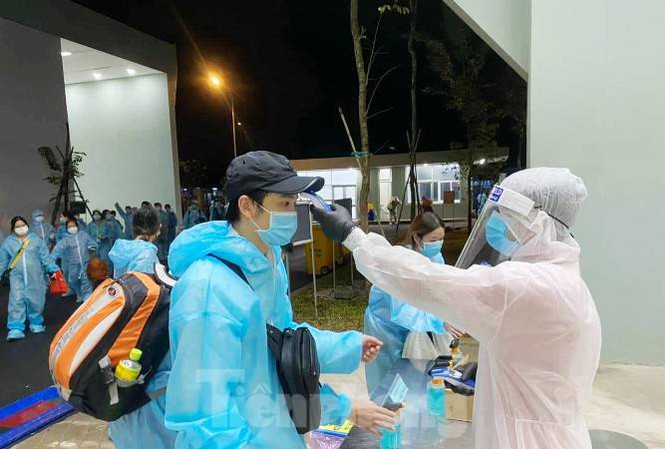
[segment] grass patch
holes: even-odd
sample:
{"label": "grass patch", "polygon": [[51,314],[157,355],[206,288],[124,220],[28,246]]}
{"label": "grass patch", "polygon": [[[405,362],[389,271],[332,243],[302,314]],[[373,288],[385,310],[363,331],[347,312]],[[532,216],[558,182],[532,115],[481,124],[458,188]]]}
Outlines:
{"label": "grass patch", "polygon": [[[364,318],[369,292],[369,285],[363,288],[362,283],[367,284],[362,276],[356,272],[354,279],[356,284],[356,296],[351,299],[333,299],[321,296],[332,289],[332,275],[323,276],[317,279],[319,315],[317,319],[314,312],[313,286],[309,285],[292,295],[292,302],[294,317],[297,322],[307,322],[321,329],[336,331],[342,331],[355,330],[362,331]],[[444,255],[448,264],[454,264],[462,250],[468,235],[465,229],[446,232]],[[350,286],[350,269],[348,263],[337,269],[337,286]]]}

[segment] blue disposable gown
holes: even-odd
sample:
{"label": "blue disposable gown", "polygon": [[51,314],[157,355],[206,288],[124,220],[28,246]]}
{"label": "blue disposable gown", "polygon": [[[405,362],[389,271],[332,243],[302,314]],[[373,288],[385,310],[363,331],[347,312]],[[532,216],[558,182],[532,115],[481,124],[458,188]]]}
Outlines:
{"label": "blue disposable gown", "polygon": [[185,228],[188,229],[200,223],[205,222],[205,217],[202,213],[198,208],[194,206],[190,206],[184,218],[183,223]]}
{"label": "blue disposable gown", "polygon": [[112,218],[106,221],[109,228],[110,234],[111,246],[112,248],[117,240],[124,237],[124,233],[123,228],[119,221],[114,218]]}
{"label": "blue disposable gown", "polygon": [[[166,395],[161,395],[139,409],[109,424],[109,433],[116,449],[165,449],[174,447],[176,432],[165,428],[164,417]],[[155,264],[158,260],[157,255],[157,248],[154,244],[140,240],[127,240],[121,239],[116,242],[109,254],[114,266],[114,275],[116,279],[129,271],[136,271],[153,274]],[[168,352],[155,374],[146,387],[146,392],[151,393],[166,386],[171,366],[170,356]]]}
{"label": "blue disposable gown", "polygon": [[[393,297],[377,287],[372,287],[370,291],[369,303],[365,313],[364,324],[364,330],[366,334],[374,336],[382,341],[383,345],[377,359],[372,363],[365,366],[368,391],[370,394],[381,384],[382,380],[391,368],[402,356],[404,345],[409,332],[433,332],[439,334],[444,333],[444,323],[437,317],[427,312],[420,310]],[[430,259],[434,262],[444,264],[443,255],[439,254]]]}
{"label": "blue disposable gown", "polygon": [[68,235],[66,224],[61,224],[57,227],[56,234],[56,243],[58,242]]}
{"label": "blue disposable gown", "polygon": [[108,255],[111,248],[111,239],[113,235],[113,232],[111,228],[105,220],[91,222],[87,227],[86,231],[97,244],[97,256],[108,263],[111,263]]}
{"label": "blue disposable gown", "polygon": [[175,239],[176,234],[176,230],[178,223],[178,219],[175,213],[172,211],[167,213],[168,217],[167,238],[169,247]]}
{"label": "blue disposable gown", "polygon": [[124,232],[123,234],[125,239],[131,240],[133,237],[133,213],[126,213],[117,202],[115,206],[117,212],[123,220],[125,224],[124,227]]}
{"label": "blue disposable gown", "polygon": [[[173,274],[180,277],[172,292],[170,315],[171,370],[166,393],[166,426],[177,432],[176,448],[219,449],[246,448],[261,449],[305,449],[305,443],[297,433],[289,416],[278,379],[274,359],[267,346],[266,323],[271,323],[279,328],[303,326],[293,322],[292,309],[287,293],[287,280],[279,246],[271,248],[278,263],[274,265],[252,243],[237,234],[226,221],[204,223],[181,233],[170,247],[169,264]],[[359,367],[362,351],[362,335],[357,332],[337,333],[319,330],[308,326],[316,340],[322,373],[351,373]],[[348,416],[351,405],[348,398],[336,395],[327,385],[322,391],[323,422],[341,424]],[[207,254],[212,254],[239,265],[249,280],[251,288],[224,264]]]}
{"label": "blue disposable gown", "polygon": [[37,221],[36,218],[39,216],[44,216],[43,212],[39,210],[35,210],[32,214],[33,221],[29,229],[42,239],[48,246],[49,242],[54,241],[55,239],[55,231],[53,226],[45,220],[41,221]]}
{"label": "blue disposable gown", "polygon": [[[10,290],[8,308],[8,329],[24,330],[25,326],[26,314],[31,325],[42,325],[44,321],[42,314],[45,305],[46,287],[45,273],[52,273],[58,271],[59,269],[50,255],[44,241],[31,231],[27,236],[29,243],[23,255],[9,275],[10,281]],[[9,267],[12,260],[24,243],[12,234],[6,238],[0,247],[0,274],[4,273]]]}
{"label": "blue disposable gown", "polygon": [[90,249],[97,249],[97,244],[85,231],[80,231],[75,236],[68,233],[63,239],[58,242],[53,250],[52,255],[53,259],[61,259],[63,268],[67,276],[67,281],[70,289],[74,291],[77,297],[77,302],[83,302],[92,292],[92,285],[86,273],[87,266],[90,259]]}

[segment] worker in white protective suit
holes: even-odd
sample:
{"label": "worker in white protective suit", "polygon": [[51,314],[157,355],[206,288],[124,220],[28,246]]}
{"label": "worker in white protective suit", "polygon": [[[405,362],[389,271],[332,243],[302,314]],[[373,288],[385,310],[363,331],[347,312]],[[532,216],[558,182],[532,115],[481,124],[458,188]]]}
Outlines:
{"label": "worker in white protective suit", "polygon": [[417,252],[391,245],[380,235],[363,233],[342,207],[329,212],[313,207],[314,215],[330,238],[341,241],[353,252],[359,271],[374,285],[416,307],[445,318],[451,325],[466,330],[480,342],[479,366],[474,419],[476,449],[590,449],[591,445],[584,414],[599,361],[601,342],[601,328],[595,304],[580,273],[580,247],[569,232],[587,195],[584,183],[567,169],[535,168],[513,174],[493,190],[455,267],[434,263]]}

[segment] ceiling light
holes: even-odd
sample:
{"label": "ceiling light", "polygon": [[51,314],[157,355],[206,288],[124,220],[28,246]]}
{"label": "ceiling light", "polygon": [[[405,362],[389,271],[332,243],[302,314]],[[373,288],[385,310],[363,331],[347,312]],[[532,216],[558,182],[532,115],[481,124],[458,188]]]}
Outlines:
{"label": "ceiling light", "polygon": [[128,75],[133,76],[136,74],[136,70],[132,68],[127,68],[126,70]]}
{"label": "ceiling light", "polygon": [[96,80],[100,80],[102,77],[101,73],[95,72],[94,71],[93,76]]}
{"label": "ceiling light", "polygon": [[72,54],[71,52],[67,51],[61,51],[61,56],[64,57],[71,56]]}

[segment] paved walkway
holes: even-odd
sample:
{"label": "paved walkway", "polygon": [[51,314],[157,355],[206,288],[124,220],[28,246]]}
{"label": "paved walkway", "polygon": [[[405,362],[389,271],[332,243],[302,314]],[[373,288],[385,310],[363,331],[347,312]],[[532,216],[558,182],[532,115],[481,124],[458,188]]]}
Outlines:
{"label": "paved walkway", "polygon": [[[651,449],[665,449],[665,367],[654,367],[619,365],[603,365],[599,371],[594,386],[589,408],[586,415],[590,429],[599,429],[610,430],[627,434],[643,442]],[[80,449],[110,449],[114,447],[106,435],[106,424],[83,415],[77,414],[49,428],[17,445],[16,449],[50,449],[57,448]],[[359,370],[350,375],[322,375],[322,382],[328,383],[337,391],[358,398],[368,398],[363,365]],[[477,347],[473,341],[469,340],[462,345],[462,350],[473,358],[477,357]]]}

